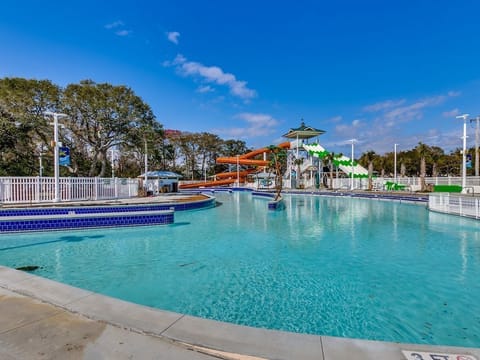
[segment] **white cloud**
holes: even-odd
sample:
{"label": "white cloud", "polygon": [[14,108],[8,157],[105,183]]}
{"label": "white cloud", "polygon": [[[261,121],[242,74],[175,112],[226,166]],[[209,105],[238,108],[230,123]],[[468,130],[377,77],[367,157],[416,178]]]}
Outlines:
{"label": "white cloud", "polygon": [[130,35],[133,31],[125,29],[124,30],[124,25],[126,25],[122,22],[124,21],[118,20],[111,23],[105,25],[104,27],[109,30],[114,31],[114,33],[118,36],[124,37]]}
{"label": "white cloud", "polygon": [[204,86],[202,86],[198,87],[196,91],[199,93],[207,93],[216,91],[210,86],[208,85]]}
{"label": "white cloud", "polygon": [[[441,147],[448,151],[460,145],[460,134],[450,130],[442,130],[437,126],[441,125],[435,122],[434,128],[427,128],[428,122],[423,120],[428,114],[430,109],[439,109],[451,98],[461,94],[452,91],[445,94],[418,99],[413,101],[401,100],[389,100],[364,107],[363,111],[376,112],[371,119],[363,118],[354,120],[350,123],[340,122],[335,124],[334,131],[336,142],[331,141],[331,146],[341,146],[339,151],[348,151],[348,146],[340,142],[354,137],[360,141],[355,149],[360,154],[365,151],[374,150],[378,153],[393,152],[393,144],[400,144],[400,149],[410,149],[414,147],[420,142]],[[443,112],[442,116],[453,118],[460,113],[459,109],[455,108],[451,110]],[[422,119],[422,125],[415,126],[417,133],[412,135],[412,127],[406,124]],[[432,116],[438,116],[434,111]]]}
{"label": "white cloud", "polygon": [[130,30],[118,30],[120,31],[116,31],[115,34],[122,37],[130,35],[133,32]]}
{"label": "white cloud", "polygon": [[234,118],[247,122],[247,127],[238,127],[223,129],[215,129],[214,132],[224,135],[236,138],[250,138],[271,135],[277,132],[276,127],[279,123],[278,120],[274,119],[271,115],[258,113],[239,113]]}
{"label": "white cloud", "polygon": [[342,116],[336,116],[334,117],[329,119],[326,121],[332,123],[336,123],[340,122],[343,119]]}
{"label": "white cloud", "polygon": [[178,44],[178,38],[180,37],[180,33],[175,31],[173,32],[167,32],[167,37],[169,41],[175,44]]}
{"label": "white cloud", "polygon": [[460,110],[457,108],[455,108],[449,111],[443,112],[442,115],[447,118],[453,118],[458,115],[460,114]]}
{"label": "white cloud", "polygon": [[399,99],[401,100],[388,100],[370,105],[364,107],[363,110],[366,112],[375,112],[385,110],[402,105],[407,100],[403,99]]}
{"label": "white cloud", "polygon": [[461,95],[461,92],[459,91],[449,91],[448,94],[448,96],[452,97],[456,97]]}
{"label": "white cloud", "polygon": [[175,66],[179,73],[184,76],[197,77],[208,83],[213,83],[218,85],[227,86],[229,89],[231,94],[242,99],[247,100],[251,99],[257,96],[256,91],[247,87],[247,82],[238,80],[236,78],[233,74],[224,72],[220,67],[214,66],[206,66],[200,63],[187,60],[183,55],[180,54],[176,56],[173,62],[164,62],[164,66]]}
{"label": "white cloud", "polygon": [[104,27],[107,29],[113,29],[124,25],[124,23],[120,20],[116,20],[118,21],[115,21],[111,23],[105,25]]}

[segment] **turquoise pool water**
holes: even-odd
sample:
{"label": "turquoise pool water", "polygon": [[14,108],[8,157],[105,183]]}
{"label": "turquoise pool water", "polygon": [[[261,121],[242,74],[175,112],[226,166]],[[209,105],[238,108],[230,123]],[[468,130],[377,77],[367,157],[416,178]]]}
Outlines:
{"label": "turquoise pool water", "polygon": [[30,265],[42,266],[34,273],[48,278],[137,303],[192,315],[246,325],[306,333],[402,342],[480,347],[480,221],[429,212],[424,206],[352,198],[287,196],[285,211],[268,212],[266,200],[253,198],[249,193],[215,194],[222,205],[212,209],[175,213],[175,225],[165,226],[6,235],[0,236],[0,264],[11,267]]}

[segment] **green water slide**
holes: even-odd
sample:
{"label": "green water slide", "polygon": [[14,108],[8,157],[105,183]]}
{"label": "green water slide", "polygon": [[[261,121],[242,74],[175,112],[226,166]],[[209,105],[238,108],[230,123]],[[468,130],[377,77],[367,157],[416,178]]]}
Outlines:
{"label": "green water slide", "polygon": [[[354,159],[353,161],[349,158],[343,155],[333,159],[333,164],[350,177],[352,176],[352,168],[353,170],[353,178],[368,178],[368,170],[361,166]],[[331,153],[326,150],[319,144],[304,144],[303,147],[310,155],[323,159]]]}

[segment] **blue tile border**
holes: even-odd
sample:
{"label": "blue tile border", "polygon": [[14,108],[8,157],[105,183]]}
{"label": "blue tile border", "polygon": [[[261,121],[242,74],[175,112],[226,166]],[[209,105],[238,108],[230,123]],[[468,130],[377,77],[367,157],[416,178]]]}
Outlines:
{"label": "blue tile border", "polygon": [[166,225],[174,223],[174,210],[161,210],[163,211],[145,212],[117,213],[97,214],[82,214],[58,215],[54,217],[47,215],[40,215],[21,218],[8,218],[0,219],[0,233],[7,233],[56,230],[77,229],[109,227],[146,225]]}
{"label": "blue tile border", "polygon": [[147,204],[115,205],[90,205],[23,208],[0,209],[0,233],[7,233],[56,230],[77,229],[104,227],[151,225],[164,225],[174,223],[174,211],[187,211],[211,208],[216,206],[216,200],[213,196],[203,200],[186,202]]}
{"label": "blue tile border", "polygon": [[210,198],[203,200],[191,202],[179,203],[147,204],[131,205],[114,205],[92,206],[88,205],[76,206],[40,207],[36,208],[22,208],[0,209],[0,217],[21,216],[55,215],[88,214],[117,213],[127,213],[141,211],[150,211],[169,210],[173,208],[176,211],[180,211],[193,210],[212,207],[215,207],[215,198],[210,197]]}

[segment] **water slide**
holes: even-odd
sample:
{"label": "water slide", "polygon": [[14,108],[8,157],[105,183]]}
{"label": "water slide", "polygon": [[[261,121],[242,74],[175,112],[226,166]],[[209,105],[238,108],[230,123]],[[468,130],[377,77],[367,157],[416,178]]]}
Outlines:
{"label": "water slide", "polygon": [[[352,162],[349,157],[343,156],[334,159],[334,164],[339,167],[341,171],[342,171],[350,177],[352,170]],[[330,153],[318,144],[304,144],[303,148],[311,154],[322,159]],[[354,177],[361,177],[368,176],[368,170],[363,167],[355,162],[353,167]]]}
{"label": "water slide", "polygon": [[[216,186],[234,184],[237,180],[237,176],[241,182],[244,182],[248,174],[258,171],[257,167],[266,167],[270,161],[261,159],[254,159],[256,156],[265,154],[271,151],[265,146],[264,148],[257,149],[237,157],[220,157],[216,159],[216,162],[220,164],[226,164],[250,166],[256,167],[244,170],[231,172],[227,172],[216,174],[215,177],[217,180],[205,182],[201,182],[189,184],[184,184],[179,187],[182,189]],[[278,145],[278,147],[285,149],[290,149],[290,142],[285,142]]]}

